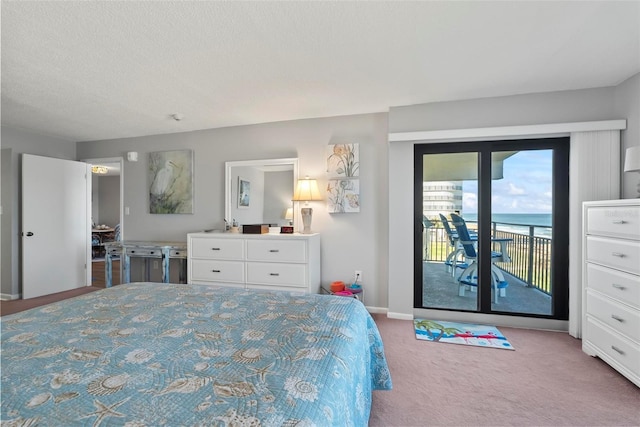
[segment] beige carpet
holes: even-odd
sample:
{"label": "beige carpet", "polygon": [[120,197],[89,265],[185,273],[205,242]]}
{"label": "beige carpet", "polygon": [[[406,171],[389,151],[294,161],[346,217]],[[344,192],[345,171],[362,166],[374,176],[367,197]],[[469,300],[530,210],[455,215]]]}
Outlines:
{"label": "beige carpet", "polygon": [[590,357],[581,351],[581,341],[573,338],[566,333],[528,330],[500,327],[501,332],[510,340],[517,351],[501,351],[497,349],[439,344],[415,339],[413,321],[389,319],[384,315],[373,315],[382,335],[393,383],[393,391],[374,391],[370,426],[640,426],[640,389],[599,359]]}

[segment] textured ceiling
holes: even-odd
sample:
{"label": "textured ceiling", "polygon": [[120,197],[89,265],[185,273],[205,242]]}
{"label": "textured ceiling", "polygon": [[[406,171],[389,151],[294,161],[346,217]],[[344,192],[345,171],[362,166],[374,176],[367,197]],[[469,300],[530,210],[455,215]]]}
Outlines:
{"label": "textured ceiling", "polygon": [[[391,107],[429,102],[616,85],[640,71],[640,1],[500,2],[124,2],[47,2],[1,1],[1,56],[2,124],[74,141],[118,138],[286,120],[387,111]],[[185,119],[176,122],[170,116],[179,111]]]}

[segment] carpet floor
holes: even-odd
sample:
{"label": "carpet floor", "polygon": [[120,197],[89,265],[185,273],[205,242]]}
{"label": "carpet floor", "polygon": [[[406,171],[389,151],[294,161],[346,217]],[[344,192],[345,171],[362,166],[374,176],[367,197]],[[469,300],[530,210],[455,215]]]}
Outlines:
{"label": "carpet floor", "polygon": [[499,351],[495,349],[468,346],[442,345],[416,339],[411,320],[390,319],[381,314],[373,314],[382,336],[393,383],[393,391],[374,391],[372,409],[369,426],[634,426],[640,425],[640,389],[601,360],[587,355],[581,351],[581,342],[566,333],[501,327],[501,331],[507,336],[517,351]]}

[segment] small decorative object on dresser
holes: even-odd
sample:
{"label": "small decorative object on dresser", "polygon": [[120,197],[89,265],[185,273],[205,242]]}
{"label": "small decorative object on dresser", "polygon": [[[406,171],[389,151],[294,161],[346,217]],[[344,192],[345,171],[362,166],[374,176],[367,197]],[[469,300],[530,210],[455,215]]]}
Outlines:
{"label": "small decorative object on dresser", "polygon": [[257,289],[281,290],[308,293],[319,293],[321,280],[320,263],[320,234],[242,234],[222,233],[213,235],[208,233],[189,233],[187,237],[188,243],[188,283]]}
{"label": "small decorative object on dresser", "polygon": [[583,320],[582,348],[584,352],[590,355],[599,357],[635,384],[640,387],[640,201],[636,199],[584,202],[583,207]]}

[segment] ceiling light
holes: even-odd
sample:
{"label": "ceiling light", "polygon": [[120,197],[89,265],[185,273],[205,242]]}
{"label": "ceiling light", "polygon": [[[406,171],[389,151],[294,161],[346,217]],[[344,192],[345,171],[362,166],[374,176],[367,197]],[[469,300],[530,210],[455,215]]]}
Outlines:
{"label": "ceiling light", "polygon": [[93,166],[92,167],[92,173],[97,174],[107,174],[108,172],[108,168],[105,166],[101,166],[95,165]]}

